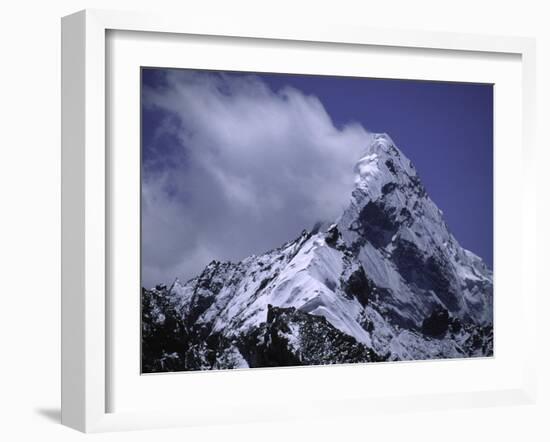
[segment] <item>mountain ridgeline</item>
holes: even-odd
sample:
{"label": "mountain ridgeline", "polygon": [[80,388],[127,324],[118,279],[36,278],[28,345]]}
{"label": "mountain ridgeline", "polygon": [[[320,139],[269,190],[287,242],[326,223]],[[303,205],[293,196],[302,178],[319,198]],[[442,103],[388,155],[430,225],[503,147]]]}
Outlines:
{"label": "mountain ridgeline", "polygon": [[183,284],[177,280],[170,286],[160,285],[150,290],[142,289],[142,369],[144,373],[175,371],[311,365],[493,356],[493,274],[477,255],[462,248],[448,230],[441,212],[429,197],[412,164],[385,134],[376,134],[356,166],[356,179],[350,202],[338,220],[328,228],[315,228],[278,248],[234,263],[213,261],[196,277]]}

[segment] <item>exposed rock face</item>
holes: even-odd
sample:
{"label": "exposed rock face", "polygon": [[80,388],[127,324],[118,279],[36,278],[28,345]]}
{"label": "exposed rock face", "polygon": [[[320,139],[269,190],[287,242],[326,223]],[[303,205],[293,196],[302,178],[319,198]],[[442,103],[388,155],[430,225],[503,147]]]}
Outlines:
{"label": "exposed rock face", "polygon": [[184,284],[177,281],[170,287],[160,286],[152,290],[143,290],[142,326],[143,330],[143,371],[147,372],[363,362],[479,356],[492,356],[493,295],[492,273],[477,256],[461,247],[448,230],[440,211],[428,196],[412,164],[395,146],[387,135],[375,135],[365,154],[356,165],[356,184],[349,205],[340,218],[326,230],[317,225],[313,232],[304,231],[298,238],[260,256],[251,256],[238,263],[211,262],[200,275]]}

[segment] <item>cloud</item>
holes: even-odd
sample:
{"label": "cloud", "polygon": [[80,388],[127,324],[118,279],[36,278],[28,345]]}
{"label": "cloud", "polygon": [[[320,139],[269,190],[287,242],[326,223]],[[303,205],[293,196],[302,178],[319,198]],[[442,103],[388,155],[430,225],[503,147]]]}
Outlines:
{"label": "cloud", "polygon": [[334,221],[348,203],[353,185],[353,166],[368,144],[369,133],[361,126],[354,123],[337,129],[319,99],[290,87],[274,91],[258,76],[167,69],[158,85],[143,88],[143,106],[150,112],[162,115],[150,142],[143,146],[142,219],[142,273],[144,286],[170,281],[176,276],[185,280],[197,275],[211,259],[236,261],[252,254],[259,254],[296,237],[304,228],[310,229],[316,221]]}

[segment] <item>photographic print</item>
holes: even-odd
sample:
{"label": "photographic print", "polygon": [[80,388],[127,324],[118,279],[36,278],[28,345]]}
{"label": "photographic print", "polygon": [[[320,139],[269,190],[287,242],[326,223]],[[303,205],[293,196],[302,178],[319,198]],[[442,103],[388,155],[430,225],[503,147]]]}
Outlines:
{"label": "photographic print", "polygon": [[483,84],[310,75],[217,71],[143,67],[141,73],[141,371],[148,373],[481,357],[493,356],[493,84]]}

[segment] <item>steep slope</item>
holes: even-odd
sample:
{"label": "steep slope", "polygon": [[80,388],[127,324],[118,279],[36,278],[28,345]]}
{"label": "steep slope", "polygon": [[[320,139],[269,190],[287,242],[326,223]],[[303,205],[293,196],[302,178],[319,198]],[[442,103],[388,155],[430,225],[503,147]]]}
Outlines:
{"label": "steep slope", "polygon": [[[492,355],[492,273],[477,256],[461,247],[449,231],[438,208],[428,196],[413,166],[386,134],[372,136],[372,142],[356,166],[356,184],[348,207],[337,221],[327,229],[313,234],[305,231],[296,239],[260,256],[251,256],[238,263],[211,262],[200,275],[184,284],[177,281],[170,287],[163,286],[143,291],[143,371],[161,371],[336,363],[479,356]],[[166,349],[159,348],[158,336],[164,335],[166,321],[175,332],[166,337]]]}

